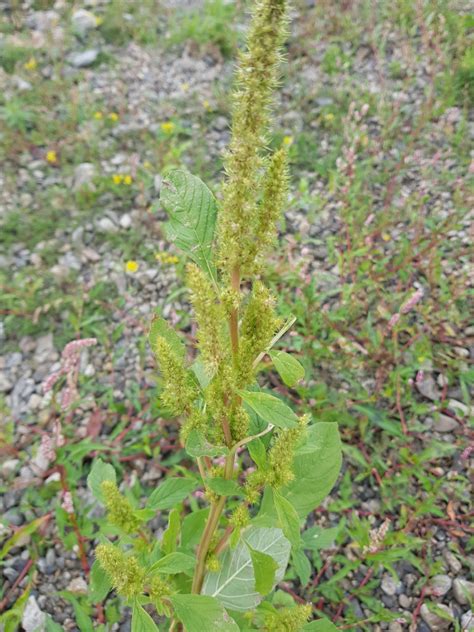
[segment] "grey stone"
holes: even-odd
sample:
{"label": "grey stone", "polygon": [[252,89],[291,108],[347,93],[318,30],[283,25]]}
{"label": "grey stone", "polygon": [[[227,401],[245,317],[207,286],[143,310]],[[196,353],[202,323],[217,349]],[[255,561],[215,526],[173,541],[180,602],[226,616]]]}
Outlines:
{"label": "grey stone", "polygon": [[73,66],[77,68],[81,68],[91,66],[97,59],[99,54],[99,50],[95,49],[90,49],[82,52],[78,52],[70,54],[67,58],[68,63]]}
{"label": "grey stone", "polygon": [[400,582],[395,581],[391,574],[385,573],[383,576],[381,584],[381,588],[384,593],[389,596],[394,596],[397,592],[400,585]]}
{"label": "grey stone", "polygon": [[426,373],[421,381],[416,381],[416,387],[419,392],[425,397],[433,401],[439,400],[440,396],[440,392],[433,377],[430,373]]}
{"label": "grey stone", "polygon": [[433,595],[438,596],[443,596],[448,593],[451,588],[452,584],[452,579],[447,575],[437,575],[432,578],[431,582],[431,586]]}
{"label": "grey stone", "polygon": [[453,591],[454,597],[459,604],[463,605],[467,605],[474,600],[474,583],[462,578],[456,578],[453,583]]}
{"label": "grey stone", "polygon": [[3,516],[7,523],[16,526],[21,526],[24,522],[24,517],[22,513],[18,510],[16,508],[12,508],[6,512]]}
{"label": "grey stone", "polygon": [[474,628],[474,615],[471,609],[469,611],[462,615],[461,620],[461,628],[462,632],[471,632]]}
{"label": "grey stone", "polygon": [[0,372],[0,392],[3,393],[9,392],[13,387],[13,384],[7,377],[4,372]]}
{"label": "grey stone", "polygon": [[97,225],[100,230],[106,233],[113,233],[117,232],[118,229],[114,222],[108,217],[103,217],[98,221]]}
{"label": "grey stone", "polygon": [[73,182],[73,189],[77,191],[87,187],[90,191],[95,189],[93,182],[93,180],[96,174],[96,170],[94,164],[90,163],[82,163],[77,165],[74,171]]}
{"label": "grey stone", "polygon": [[457,558],[449,549],[445,549],[442,554],[449,568],[452,572],[456,574],[460,573],[462,566],[461,562]]}
{"label": "grey stone", "polygon": [[71,17],[71,23],[74,30],[80,37],[84,37],[90,31],[94,30],[97,26],[97,21],[95,16],[90,12],[84,9],[79,9],[74,11]]}
{"label": "grey stone", "polygon": [[442,433],[447,433],[451,432],[457,428],[458,428],[458,424],[456,420],[446,415],[440,414],[434,418],[433,426],[433,430]]}
{"label": "grey stone", "polygon": [[82,595],[86,595],[88,592],[88,586],[86,581],[81,577],[76,577],[69,582],[66,589],[74,594]]}
{"label": "grey stone", "polygon": [[447,606],[443,604],[436,604],[436,607],[446,613],[447,617],[445,618],[439,615],[435,612],[430,611],[427,604],[423,604],[420,610],[421,617],[433,632],[441,632],[445,630],[449,630],[452,624],[453,614],[452,610]]}
{"label": "grey stone", "polygon": [[403,594],[399,596],[399,603],[401,607],[405,609],[409,609],[411,606],[412,601],[407,595]]}
{"label": "grey stone", "polygon": [[25,632],[43,632],[46,628],[47,614],[40,609],[34,596],[32,594],[28,599],[23,614],[21,623]]}

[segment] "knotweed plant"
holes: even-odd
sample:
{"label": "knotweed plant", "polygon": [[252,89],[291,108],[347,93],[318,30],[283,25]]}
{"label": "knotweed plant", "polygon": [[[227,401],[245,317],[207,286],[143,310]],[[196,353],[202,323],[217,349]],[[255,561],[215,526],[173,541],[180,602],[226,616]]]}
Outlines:
{"label": "knotweed plant", "polygon": [[[308,415],[299,416],[280,397],[266,388],[258,373],[271,362],[285,384],[291,388],[304,378],[304,368],[294,356],[276,348],[295,320],[283,321],[275,311],[275,298],[263,282],[265,256],[276,239],[276,226],[285,202],[288,182],[286,149],[267,150],[272,92],[276,86],[287,19],[285,0],[258,0],[254,9],[245,52],[241,54],[233,100],[231,142],[225,157],[225,179],[219,203],[200,179],[182,170],[173,169],[165,175],[161,199],[169,215],[166,234],[188,258],[187,283],[197,329],[195,349],[188,349],[181,336],[156,314],[148,336],[159,365],[161,380],[161,405],[179,420],[181,441],[190,459],[195,459],[196,467],[184,476],[168,478],[152,492],[144,507],[140,509],[118,489],[114,467],[97,459],[87,480],[92,491],[106,509],[108,522],[92,571],[92,596],[100,602],[113,589],[132,607],[132,630],[184,630],[191,632],[254,630],[286,631],[335,629],[327,620],[309,622],[313,614],[311,604],[298,605],[274,599],[276,585],[283,580],[290,558],[296,567],[307,564],[301,531],[307,515],[318,506],[335,482],[341,463],[340,443],[336,423],[314,423]],[[159,512],[166,527],[158,539],[147,529],[147,522]],[[194,491],[205,503],[185,503],[186,498]]]}

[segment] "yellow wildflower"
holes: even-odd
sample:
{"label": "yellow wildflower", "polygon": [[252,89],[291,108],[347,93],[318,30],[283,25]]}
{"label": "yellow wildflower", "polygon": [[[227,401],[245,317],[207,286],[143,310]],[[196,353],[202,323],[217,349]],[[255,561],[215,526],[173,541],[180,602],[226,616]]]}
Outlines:
{"label": "yellow wildflower", "polygon": [[210,102],[206,99],[205,98],[202,102],[203,107],[208,111],[212,110],[211,109]]}
{"label": "yellow wildflower", "polygon": [[132,179],[131,175],[125,175],[123,178],[123,180],[124,184],[129,186],[130,185],[132,184]]}
{"label": "yellow wildflower", "polygon": [[100,26],[103,22],[103,17],[99,16],[94,16],[95,18],[96,26]]}
{"label": "yellow wildflower", "polygon": [[391,236],[387,233],[382,233],[382,239],[386,242],[390,241],[391,240]]}
{"label": "yellow wildflower", "polygon": [[330,122],[332,122],[333,121],[335,117],[333,113],[328,113],[324,115],[324,117],[325,121]]}
{"label": "yellow wildflower", "polygon": [[27,70],[32,71],[36,69],[37,67],[37,62],[35,58],[34,57],[30,57],[30,59],[24,64],[24,68]]}
{"label": "yellow wildflower", "polygon": [[110,120],[113,122],[117,122],[119,119],[119,115],[115,112],[110,112],[108,115],[109,120]]}
{"label": "yellow wildflower", "polygon": [[181,84],[181,88],[183,92],[187,92],[189,89],[189,84],[185,82]]}
{"label": "yellow wildflower", "polygon": [[121,184],[124,178],[125,177],[121,174],[114,174],[112,177],[114,184],[118,185]]}
{"label": "yellow wildflower", "polygon": [[161,263],[164,264],[168,264],[170,265],[178,263],[179,261],[178,257],[164,252],[160,252],[162,253],[156,253],[155,255],[155,259]]}
{"label": "yellow wildflower", "polygon": [[148,160],[143,163],[143,167],[148,170],[152,168],[152,165]]}
{"label": "yellow wildflower", "polygon": [[99,120],[103,119],[103,113],[100,111],[96,111],[94,114],[94,118],[97,120]]}
{"label": "yellow wildflower", "polygon": [[161,124],[161,129],[163,132],[167,134],[171,134],[174,130],[175,129],[175,125],[173,122],[169,121]]}
{"label": "yellow wildflower", "polygon": [[52,150],[49,150],[46,154],[46,160],[51,164],[56,164],[57,162],[57,155],[56,151]]}
{"label": "yellow wildflower", "polygon": [[294,140],[293,136],[288,135],[283,137],[283,145],[287,146],[291,146],[292,145]]}
{"label": "yellow wildflower", "polygon": [[125,268],[128,273],[136,273],[138,270],[139,266],[138,262],[131,260],[130,260],[126,262]]}

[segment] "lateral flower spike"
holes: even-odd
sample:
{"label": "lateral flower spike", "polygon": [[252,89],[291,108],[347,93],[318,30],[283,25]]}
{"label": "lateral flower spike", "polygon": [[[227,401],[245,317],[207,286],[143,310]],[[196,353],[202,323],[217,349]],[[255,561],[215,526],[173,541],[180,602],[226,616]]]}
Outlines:
{"label": "lateral flower spike", "polygon": [[136,597],[142,593],[144,584],[145,574],[145,570],[139,565],[138,561],[135,557],[126,555],[118,548],[111,544],[101,544],[96,549],[95,553],[100,565],[108,576],[113,587],[118,594],[126,598],[131,598]]}

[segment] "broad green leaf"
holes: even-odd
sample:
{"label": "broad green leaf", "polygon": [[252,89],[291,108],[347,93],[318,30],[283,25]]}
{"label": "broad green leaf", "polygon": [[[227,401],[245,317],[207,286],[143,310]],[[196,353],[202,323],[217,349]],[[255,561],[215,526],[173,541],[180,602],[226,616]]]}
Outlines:
{"label": "broad green leaf", "polygon": [[320,422],[309,427],[307,439],[304,445],[297,449],[293,463],[294,479],[290,484],[281,490],[282,495],[290,501],[301,518],[305,517],[318,506],[329,493],[337,480],[342,461],[341,444],[337,424],[329,422]]}
{"label": "broad green leaf", "polygon": [[163,557],[152,565],[146,572],[150,574],[158,573],[167,574],[190,573],[194,568],[196,561],[194,557],[180,552],[173,552]]}
{"label": "broad green leaf", "polygon": [[157,356],[156,347],[157,338],[161,337],[164,338],[168,343],[175,355],[182,359],[185,355],[186,350],[184,342],[175,330],[169,325],[167,321],[158,314],[155,313],[152,320],[148,337],[151,348],[156,357]]}
{"label": "broad green leaf", "polygon": [[189,435],[185,446],[186,450],[190,456],[195,457],[209,456],[214,457],[226,455],[230,452],[226,446],[217,446],[213,445],[200,433],[196,430],[192,430]]}
{"label": "broad green leaf", "polygon": [[146,507],[146,509],[150,509],[155,511],[160,510],[171,509],[178,503],[184,500],[196,487],[196,482],[188,478],[169,478],[161,484],[158,488],[153,491],[148,500]]}
{"label": "broad green leaf", "polygon": [[136,603],[133,605],[132,613],[131,632],[159,632],[159,629],[151,617],[144,609],[140,604]]}
{"label": "broad green leaf", "polygon": [[173,509],[169,515],[168,522],[168,526],[163,535],[161,545],[161,550],[166,554],[173,553],[176,549],[180,533],[181,526],[180,513],[177,509]]}
{"label": "broad green leaf", "polygon": [[307,585],[310,579],[312,571],[312,567],[310,562],[308,558],[302,549],[298,549],[292,553],[291,563],[303,587]]}
{"label": "broad green leaf", "polygon": [[263,468],[266,463],[266,450],[264,444],[259,437],[247,444],[247,447],[250,455],[253,460],[259,468]]}
{"label": "broad green leaf", "polygon": [[296,510],[288,499],[281,495],[277,490],[273,490],[273,498],[279,522],[284,534],[295,548],[301,544],[300,527],[300,519]]}
{"label": "broad green leaf", "polygon": [[281,351],[273,351],[269,354],[275,366],[275,367],[283,381],[287,386],[291,387],[298,383],[302,379],[304,378],[305,372],[304,367],[300,364],[298,360],[288,353]]}
{"label": "broad green leaf", "polygon": [[265,596],[272,591],[273,587],[275,584],[275,574],[278,568],[278,563],[269,555],[253,548],[248,544],[246,542],[250,552],[255,579],[255,589],[263,596]]}
{"label": "broad green leaf", "polygon": [[184,625],[186,632],[239,632],[239,627],[226,611],[219,601],[209,596],[188,594],[177,594],[170,597],[176,615]]}
{"label": "broad green leaf", "polygon": [[200,268],[208,273],[210,277],[215,278],[215,270],[212,261],[212,246],[214,235],[217,208],[214,196],[205,184],[197,177],[183,170],[175,169],[167,172],[163,181],[161,196],[162,204],[168,212],[170,218],[166,228],[168,239],[173,242],[197,264]]}
{"label": "broad green leaf", "polygon": [[306,624],[302,627],[302,632],[337,632],[338,628],[328,619],[319,619]]}
{"label": "broad green leaf", "polygon": [[181,533],[181,545],[187,549],[191,549],[198,544],[205,526],[206,521],[209,513],[209,509],[205,509],[199,510],[189,514],[184,518]]}
{"label": "broad green leaf", "polygon": [[98,603],[104,600],[112,587],[110,582],[108,576],[102,568],[97,560],[95,560],[91,568],[90,577],[89,579],[90,587],[89,593],[92,603]]}
{"label": "broad green leaf", "polygon": [[94,461],[94,462],[87,479],[87,484],[94,497],[101,502],[103,501],[103,497],[101,488],[101,484],[105,481],[109,481],[116,482],[116,474],[112,465],[104,462],[99,458]]}
{"label": "broad green leaf", "polygon": [[254,609],[263,598],[256,589],[255,584],[256,579],[252,563],[252,559],[248,545],[253,549],[271,556],[278,565],[274,580],[274,586],[282,580],[287,566],[291,546],[281,530],[276,528],[251,528],[242,535],[245,540],[241,539],[234,549],[227,549],[221,557],[221,571],[214,573],[208,573],[205,578],[202,593],[216,598],[227,608],[237,611],[244,611]]}
{"label": "broad green leaf", "polygon": [[305,530],[302,534],[303,549],[309,549],[313,551],[317,551],[333,547],[335,539],[339,531],[339,527],[325,529],[315,526]]}
{"label": "broad green leaf", "polygon": [[205,482],[207,487],[208,487],[217,494],[221,496],[225,496],[238,495],[242,493],[242,490],[236,481],[231,480],[227,480],[221,477],[216,477],[214,478],[207,478]]}
{"label": "broad green leaf", "polygon": [[239,393],[245,403],[258,415],[266,422],[285,429],[296,427],[298,424],[298,418],[294,411],[281,400],[274,396],[266,393],[246,391],[240,391]]}

